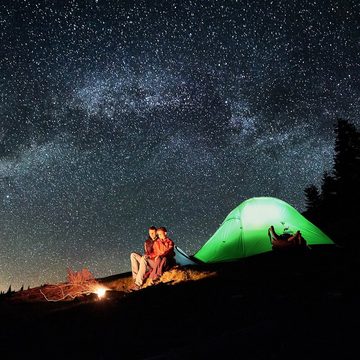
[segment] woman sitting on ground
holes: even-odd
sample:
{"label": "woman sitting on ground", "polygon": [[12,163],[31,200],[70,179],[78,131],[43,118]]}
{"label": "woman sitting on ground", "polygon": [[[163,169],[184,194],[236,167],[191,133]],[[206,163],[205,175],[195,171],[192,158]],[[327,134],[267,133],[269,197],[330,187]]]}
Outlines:
{"label": "woman sitting on ground", "polygon": [[149,275],[149,276],[153,283],[157,282],[164,272],[170,269],[175,263],[174,243],[167,235],[167,229],[164,227],[159,227],[156,232],[158,238],[154,243],[153,249],[153,253],[155,264],[152,270]]}

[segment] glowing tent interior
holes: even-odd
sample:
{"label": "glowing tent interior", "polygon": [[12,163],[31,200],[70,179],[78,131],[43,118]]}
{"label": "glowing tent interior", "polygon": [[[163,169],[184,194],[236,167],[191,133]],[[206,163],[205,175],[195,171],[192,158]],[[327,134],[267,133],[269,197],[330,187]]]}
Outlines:
{"label": "glowing tent interior", "polygon": [[286,231],[294,233],[299,229],[309,245],[335,244],[330,238],[316,226],[309,221],[299,212],[289,204],[279,199],[271,197],[257,197],[246,200],[229,213],[219,228],[207,242],[203,245],[199,251],[194,254],[194,258],[203,262],[209,263],[234,260],[266,252],[273,250],[268,235],[268,228],[273,225],[276,232],[280,234]]}

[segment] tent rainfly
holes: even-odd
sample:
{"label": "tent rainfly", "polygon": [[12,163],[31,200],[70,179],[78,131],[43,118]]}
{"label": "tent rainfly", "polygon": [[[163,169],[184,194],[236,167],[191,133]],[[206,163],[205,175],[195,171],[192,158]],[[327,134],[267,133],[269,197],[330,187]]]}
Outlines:
{"label": "tent rainfly", "polygon": [[317,227],[309,221],[293,207],[287,203],[279,199],[271,197],[255,197],[242,202],[240,205],[230,212],[214,235],[206,242],[198,252],[194,254],[194,258],[203,262],[209,263],[234,260],[266,252],[271,251],[272,247],[268,235],[268,228],[273,225],[277,233],[281,234],[285,231],[294,233],[299,229],[309,245],[335,244],[332,240]]}

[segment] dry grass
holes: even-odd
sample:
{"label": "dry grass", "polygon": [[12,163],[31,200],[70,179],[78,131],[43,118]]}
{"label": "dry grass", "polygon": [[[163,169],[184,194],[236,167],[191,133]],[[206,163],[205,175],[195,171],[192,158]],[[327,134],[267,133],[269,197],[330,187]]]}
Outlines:
{"label": "dry grass", "polygon": [[[202,279],[209,277],[215,276],[217,272],[201,271],[194,269],[176,266],[170,270],[165,272],[160,278],[159,283],[165,283],[173,285],[181,282],[188,281],[194,281]],[[147,279],[143,287],[153,286],[151,279]]]}
{"label": "dry grass", "polygon": [[[131,275],[125,276],[121,274],[107,278],[96,280],[90,277],[81,277],[79,273],[68,273],[68,282],[56,284],[46,284],[39,287],[17,292],[11,295],[11,301],[28,302],[40,302],[47,301],[44,296],[44,293],[48,299],[59,301],[71,301],[76,297],[92,291],[92,285],[100,284],[104,286],[108,289],[120,292],[128,292],[129,288],[133,285],[133,280]],[[176,266],[170,270],[165,272],[161,277],[158,283],[170,285],[174,285],[182,282],[199,280],[217,275],[215,271],[206,271],[195,268]],[[151,280],[147,279],[143,286],[144,289],[153,285]]]}
{"label": "dry grass", "polygon": [[[170,270],[165,272],[161,277],[158,283],[162,283],[172,285],[182,282],[189,281],[194,281],[209,277],[215,276],[216,272],[205,271],[194,268],[186,267],[176,266]],[[108,288],[116,291],[127,292],[129,288],[133,285],[133,280],[131,275],[127,275],[129,276],[108,280],[105,278],[100,282]],[[143,289],[153,285],[153,282],[149,278],[144,282]]]}

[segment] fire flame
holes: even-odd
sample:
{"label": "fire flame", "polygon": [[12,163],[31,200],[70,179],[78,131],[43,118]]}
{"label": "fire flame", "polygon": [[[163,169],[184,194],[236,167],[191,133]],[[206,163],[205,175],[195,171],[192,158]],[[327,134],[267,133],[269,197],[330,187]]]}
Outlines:
{"label": "fire flame", "polygon": [[98,287],[95,292],[97,295],[99,299],[101,299],[105,296],[107,289],[103,287]]}

